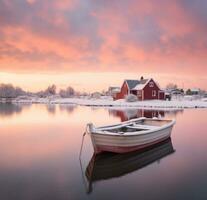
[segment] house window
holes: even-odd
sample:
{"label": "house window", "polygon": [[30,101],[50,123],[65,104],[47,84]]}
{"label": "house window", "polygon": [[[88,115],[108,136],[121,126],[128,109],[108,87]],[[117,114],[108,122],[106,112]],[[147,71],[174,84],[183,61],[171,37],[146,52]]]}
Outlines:
{"label": "house window", "polygon": [[155,97],[156,95],[156,90],[152,90],[152,96]]}
{"label": "house window", "polygon": [[152,82],[150,82],[149,85],[149,87],[154,87],[154,83]]}

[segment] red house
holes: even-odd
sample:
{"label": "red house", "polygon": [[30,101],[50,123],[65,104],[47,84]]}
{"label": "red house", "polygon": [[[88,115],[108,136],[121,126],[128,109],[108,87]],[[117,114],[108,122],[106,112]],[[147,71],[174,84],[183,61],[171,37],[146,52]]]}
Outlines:
{"label": "red house", "polygon": [[144,79],[142,76],[140,80],[125,80],[121,88],[121,90],[120,92],[115,94],[114,96],[114,100],[123,99],[127,96],[127,95],[132,94],[136,95],[138,98],[138,100],[147,100],[158,99],[163,100],[165,99],[165,95],[164,91],[160,89],[159,85],[151,78],[152,79]]}

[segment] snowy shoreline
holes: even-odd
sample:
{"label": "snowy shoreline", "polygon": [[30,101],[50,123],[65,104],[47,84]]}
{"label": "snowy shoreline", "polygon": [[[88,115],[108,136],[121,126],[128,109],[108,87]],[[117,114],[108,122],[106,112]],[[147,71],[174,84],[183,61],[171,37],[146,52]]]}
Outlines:
{"label": "snowy shoreline", "polygon": [[[174,109],[195,108],[207,108],[207,101],[204,101],[200,99],[198,100],[179,100],[181,99],[169,101],[161,100],[150,100],[131,102],[126,102],[124,99],[115,101],[109,98],[96,99],[92,98],[54,98],[56,99],[48,98],[37,98],[19,99],[18,98],[10,100],[10,103],[21,104],[68,104],[84,106],[88,106],[109,107],[123,107],[151,109]],[[6,102],[0,101],[0,103],[4,103]]]}

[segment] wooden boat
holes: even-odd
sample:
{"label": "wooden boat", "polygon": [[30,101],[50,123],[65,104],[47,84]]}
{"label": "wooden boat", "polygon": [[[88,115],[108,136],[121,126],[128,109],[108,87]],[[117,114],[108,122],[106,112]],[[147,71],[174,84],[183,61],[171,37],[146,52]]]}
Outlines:
{"label": "wooden boat", "polygon": [[92,185],[97,181],[106,180],[108,179],[120,177],[132,172],[139,170],[145,167],[150,164],[160,160],[161,159],[175,152],[170,138],[168,138],[168,139],[159,143],[138,151],[131,152],[124,154],[118,154],[106,152],[101,154],[94,154],[89,162],[85,171],[86,183],[86,189],[88,193],[92,192]]}
{"label": "wooden boat", "polygon": [[92,123],[88,124],[89,131],[95,152],[98,153],[106,151],[111,152],[120,153],[124,153],[142,149],[165,140],[170,137],[173,126],[175,124],[175,120],[170,120],[154,118],[147,118],[144,117],[135,119],[123,122],[119,124],[107,126],[99,127],[96,128]]}

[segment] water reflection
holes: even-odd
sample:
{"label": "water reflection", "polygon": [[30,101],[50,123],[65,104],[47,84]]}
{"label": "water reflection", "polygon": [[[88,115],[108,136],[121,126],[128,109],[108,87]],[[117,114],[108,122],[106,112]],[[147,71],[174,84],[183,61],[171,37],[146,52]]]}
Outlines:
{"label": "water reflection", "polygon": [[14,114],[21,114],[23,110],[23,109],[32,107],[36,107],[40,108],[41,107],[46,108],[47,112],[52,115],[56,115],[58,111],[62,112],[66,112],[65,111],[69,114],[73,113],[77,106],[73,105],[59,105],[59,110],[58,107],[56,104],[36,105],[26,104],[20,104],[4,103],[0,103],[0,117],[11,116]]}
{"label": "water reflection", "polygon": [[61,111],[65,111],[69,114],[70,114],[75,111],[75,109],[78,107],[76,105],[72,105],[68,104],[69,105],[59,105],[60,112]]}
{"label": "water reflection", "polygon": [[86,183],[85,181],[86,185],[87,193],[91,193],[93,189],[93,187],[92,186],[94,182],[112,178],[117,177],[119,177],[140,169],[156,161],[159,163],[160,159],[161,159],[175,152],[171,139],[170,137],[169,139],[144,150],[132,152],[124,154],[104,153],[96,155],[94,154],[91,159],[85,171]]}
{"label": "water reflection", "polygon": [[19,114],[21,113],[23,108],[30,106],[28,105],[22,105],[7,103],[0,103],[0,116],[4,117],[5,116],[10,116],[14,114]]}
{"label": "water reflection", "polygon": [[[146,153],[138,154],[130,157],[116,160],[114,154],[107,154],[104,158],[100,158],[106,167],[115,164],[108,173],[105,168],[100,170],[100,165],[95,164],[90,174],[88,171],[88,180],[86,177],[86,170],[93,153],[93,149],[90,138],[85,138],[85,143],[82,159],[84,167],[84,174],[87,181],[90,181],[92,194],[87,195],[84,189],[82,174],[80,170],[79,155],[80,147],[82,136],[86,123],[92,122],[98,126],[109,124],[114,124],[120,121],[120,117],[112,114],[105,108],[92,109],[89,107],[65,105],[56,105],[56,110],[54,115],[49,114],[45,105],[40,104],[30,105],[24,105],[0,104],[0,199],[6,200],[19,199],[31,199],[35,200],[42,199],[59,199],[63,200],[68,199],[72,200],[93,199],[106,199],[110,200],[116,198],[120,200],[133,199],[142,199],[146,200],[157,199],[167,199],[171,200],[178,199],[207,199],[206,184],[207,186],[207,166],[206,151],[207,129],[206,122],[207,114],[206,109],[189,109],[177,111],[164,111],[164,118],[176,117],[176,124],[172,133],[172,140],[176,153],[171,156],[167,156],[171,152],[165,154],[162,150],[149,150],[148,157]],[[95,158],[94,158],[96,163],[103,163]],[[160,164],[156,163],[162,158]],[[144,157],[141,162],[141,155]],[[140,109],[133,109],[137,111]]]}
{"label": "water reflection", "polygon": [[48,104],[46,107],[47,110],[49,114],[55,115],[56,113],[56,105],[54,104]]}
{"label": "water reflection", "polygon": [[109,115],[112,115],[119,118],[121,122],[136,118],[143,117],[151,118],[156,117],[165,117],[166,115],[172,117],[174,117],[178,114],[176,113],[181,113],[184,111],[182,110],[163,110],[152,110],[138,109],[134,109],[128,108],[130,109],[109,109]]}

